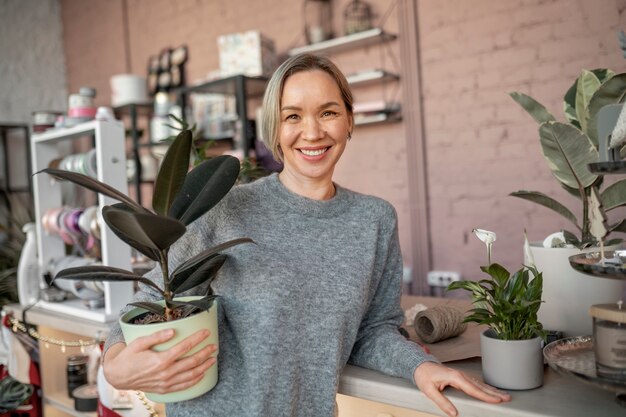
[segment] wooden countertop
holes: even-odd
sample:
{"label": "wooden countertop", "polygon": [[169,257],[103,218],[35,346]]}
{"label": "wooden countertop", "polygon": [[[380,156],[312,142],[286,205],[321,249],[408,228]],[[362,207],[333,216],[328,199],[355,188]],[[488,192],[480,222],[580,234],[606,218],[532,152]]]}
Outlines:
{"label": "wooden countertop", "polygon": [[[511,392],[512,401],[504,404],[491,405],[475,400],[460,392],[452,389],[446,389],[445,393],[459,410],[460,416],[493,417],[509,416],[516,417],[609,417],[626,416],[626,409],[619,406],[614,399],[614,394],[584,383],[570,377],[561,375],[546,366],[544,383],[542,387],[532,390]],[[384,403],[437,415],[443,415],[435,405],[427,398],[410,382],[401,378],[391,377],[378,372],[348,365],[344,370],[340,378],[339,393],[364,399]],[[107,324],[94,322],[34,307],[27,314],[29,322],[37,325],[50,327],[88,336],[95,337],[107,332]],[[408,296],[403,298],[403,308],[408,308],[417,303],[431,306],[443,303],[456,306],[465,311],[470,306],[467,301]],[[463,371],[482,380],[480,358],[474,357],[458,361],[447,362],[446,365]],[[432,345],[426,345],[434,355],[442,357],[460,341],[452,339]],[[463,336],[471,351],[476,352],[480,328],[471,324]],[[22,309],[19,305],[12,305],[4,308],[21,318]]]}

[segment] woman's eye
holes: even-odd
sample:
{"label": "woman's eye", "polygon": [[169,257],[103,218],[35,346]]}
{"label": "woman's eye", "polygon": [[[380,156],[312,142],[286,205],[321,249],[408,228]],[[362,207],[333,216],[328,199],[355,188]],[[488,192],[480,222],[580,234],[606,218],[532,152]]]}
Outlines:
{"label": "woman's eye", "polygon": [[296,114],[292,114],[288,115],[285,119],[286,120],[296,120],[300,117]]}
{"label": "woman's eye", "polygon": [[334,116],[338,113],[331,111],[324,111],[322,114],[323,117]]}

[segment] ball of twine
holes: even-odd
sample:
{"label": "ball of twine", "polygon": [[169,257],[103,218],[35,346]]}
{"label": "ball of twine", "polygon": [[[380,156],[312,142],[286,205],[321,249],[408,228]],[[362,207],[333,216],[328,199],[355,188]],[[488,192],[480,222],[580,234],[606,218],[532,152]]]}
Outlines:
{"label": "ball of twine", "polygon": [[467,326],[466,323],[463,323],[464,315],[461,311],[453,307],[447,306],[436,306],[420,312],[416,315],[414,323],[414,328],[418,336],[426,343],[433,343],[447,339],[458,335],[464,332]]}

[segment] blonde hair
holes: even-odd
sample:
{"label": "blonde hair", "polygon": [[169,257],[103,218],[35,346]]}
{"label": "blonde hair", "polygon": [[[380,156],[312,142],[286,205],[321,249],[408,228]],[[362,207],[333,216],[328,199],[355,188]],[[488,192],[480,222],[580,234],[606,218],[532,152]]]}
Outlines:
{"label": "blonde hair", "polygon": [[283,160],[279,144],[280,110],[281,100],[285,82],[292,75],[299,72],[318,70],[324,71],[334,79],[339,89],[352,125],[353,119],[353,96],[345,76],[329,58],[308,53],[302,53],[289,58],[279,66],[270,79],[266,88],[263,100],[261,127],[262,139],[277,161]]}

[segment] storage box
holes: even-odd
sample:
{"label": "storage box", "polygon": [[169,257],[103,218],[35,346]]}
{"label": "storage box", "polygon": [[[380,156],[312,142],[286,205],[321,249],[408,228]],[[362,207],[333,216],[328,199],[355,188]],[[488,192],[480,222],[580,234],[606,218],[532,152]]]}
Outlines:
{"label": "storage box", "polygon": [[258,31],[249,31],[224,35],[218,37],[218,48],[219,52],[220,70],[223,77],[238,74],[243,74],[249,76],[269,76],[274,70],[276,66],[276,55],[274,42],[270,39],[265,37]]}

